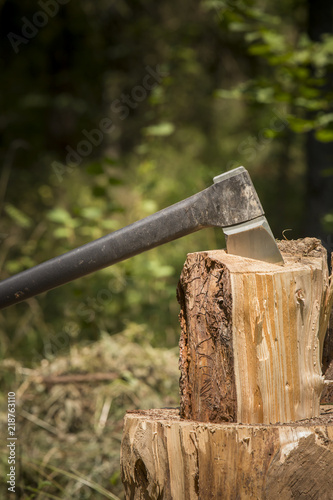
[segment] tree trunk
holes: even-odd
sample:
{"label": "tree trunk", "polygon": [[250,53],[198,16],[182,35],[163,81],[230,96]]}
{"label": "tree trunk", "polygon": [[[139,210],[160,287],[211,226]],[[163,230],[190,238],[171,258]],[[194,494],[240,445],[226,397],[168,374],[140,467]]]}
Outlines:
{"label": "tree trunk", "polygon": [[178,290],[178,295],[181,306],[180,318],[182,330],[180,342],[180,365],[181,417],[188,419],[215,422],[270,423],[294,421],[319,416],[320,399],[324,384],[321,369],[322,350],[332,302],[332,288],[329,283],[326,252],[318,240],[308,238],[304,240],[280,242],[285,262],[284,267],[227,254],[223,251],[212,251],[189,254],[182,273]]}
{"label": "tree trunk", "polygon": [[204,423],[180,419],[178,410],[152,410],[127,413],[124,428],[121,459],[122,475],[127,500],[210,500],[290,500],[294,499],[315,500],[332,500],[333,482],[333,411],[332,406],[327,414],[315,420],[286,425],[253,425],[225,423]]}
{"label": "tree trunk", "polygon": [[[333,188],[333,177],[332,173],[333,153],[333,142],[324,143],[316,140],[314,131],[310,131],[307,136],[306,150],[307,162],[307,181],[306,206],[304,224],[304,232],[309,235],[322,239],[324,244],[329,251],[333,251],[333,246],[332,235],[322,226],[322,218],[333,210],[333,202],[332,198]],[[333,12],[331,0],[308,0],[308,33],[311,39],[317,42],[321,41],[324,34],[333,34]],[[324,87],[325,92],[332,92],[333,88],[333,74],[332,70],[328,70]]]}

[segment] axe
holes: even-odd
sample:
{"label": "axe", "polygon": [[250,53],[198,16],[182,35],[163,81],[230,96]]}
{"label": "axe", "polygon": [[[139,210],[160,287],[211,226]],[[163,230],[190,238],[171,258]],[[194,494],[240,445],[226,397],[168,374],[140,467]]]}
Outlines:
{"label": "axe", "polygon": [[214,184],[200,192],[163,210],[98,239],[8,278],[0,282],[0,309],[20,302],[39,294],[114,264],[160,245],[207,227],[221,227],[226,237],[227,252],[244,257],[283,265],[283,260],[267,221],[257,194],[247,170],[242,166],[213,178]]}

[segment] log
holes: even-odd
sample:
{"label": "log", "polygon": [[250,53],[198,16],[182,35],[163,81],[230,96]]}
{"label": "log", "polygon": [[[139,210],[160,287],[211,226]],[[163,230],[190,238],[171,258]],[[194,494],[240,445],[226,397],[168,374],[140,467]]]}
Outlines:
{"label": "log", "polygon": [[332,500],[333,482],[333,407],[329,407],[324,414],[316,419],[290,424],[266,425],[262,424],[206,423],[180,419],[179,410],[153,410],[130,412],[126,414],[122,443],[121,467],[126,499],[135,500],[203,500],[210,499],[233,500],[289,500],[301,498],[305,500]]}
{"label": "log", "polygon": [[303,240],[279,242],[279,246],[286,263],[282,266],[230,255],[223,251],[211,251],[188,254],[182,273],[178,289],[178,298],[181,306],[180,371],[180,410],[183,418],[206,422],[285,423],[318,416],[320,409],[320,399],[324,384],[321,368],[323,345],[333,299],[333,285],[329,278],[326,251],[317,239],[307,238]]}

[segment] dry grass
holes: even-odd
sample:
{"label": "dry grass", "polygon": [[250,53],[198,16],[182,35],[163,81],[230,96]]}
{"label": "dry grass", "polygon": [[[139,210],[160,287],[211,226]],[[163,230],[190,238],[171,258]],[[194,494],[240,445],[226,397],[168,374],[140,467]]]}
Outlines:
{"label": "dry grass", "polygon": [[[45,360],[33,370],[25,368],[14,360],[5,360],[0,365],[3,380],[1,395],[1,435],[7,437],[7,420],[6,401],[8,391],[14,391],[16,395],[17,434],[18,440],[16,463],[18,468],[17,487],[21,499],[75,498],[84,499],[123,498],[119,462],[123,418],[126,410],[156,408],[167,406],[178,406],[178,349],[151,348],[148,333],[139,325],[129,325],[125,332],[111,337],[105,334],[100,341],[87,346],[73,346],[68,355],[59,356],[51,361]],[[0,471],[3,479],[8,472],[8,450],[1,455]],[[1,483],[1,498],[9,498],[6,484]]]}

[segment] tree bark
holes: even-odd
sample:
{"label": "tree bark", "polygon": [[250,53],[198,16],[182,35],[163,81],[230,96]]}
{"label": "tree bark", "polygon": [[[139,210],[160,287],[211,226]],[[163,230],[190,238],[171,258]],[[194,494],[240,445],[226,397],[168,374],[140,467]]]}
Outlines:
{"label": "tree bark", "polygon": [[325,380],[325,384],[324,389],[321,396],[321,404],[326,404],[333,405],[333,342],[333,309],[331,313],[328,330],[326,336],[324,344],[323,355],[323,359],[322,363],[324,376]]}
{"label": "tree bark", "polygon": [[289,500],[301,498],[305,500],[328,500],[332,499],[333,483],[333,408],[324,415],[312,421],[307,421],[286,425],[253,425],[225,423],[221,424],[205,423],[180,419],[178,410],[151,410],[126,413],[122,445],[121,467],[126,499],[137,500],[192,500],[205,499],[242,500]]}
{"label": "tree bark", "polygon": [[303,240],[280,242],[280,249],[283,253],[285,265],[279,266],[227,254],[223,251],[212,251],[189,254],[183,269],[178,289],[178,296],[181,307],[180,320],[182,329],[180,343],[180,405],[182,418],[208,422],[283,423],[319,416],[320,399],[324,384],[321,368],[323,345],[333,298],[333,288],[329,281],[326,252],[317,239],[307,238]]}

